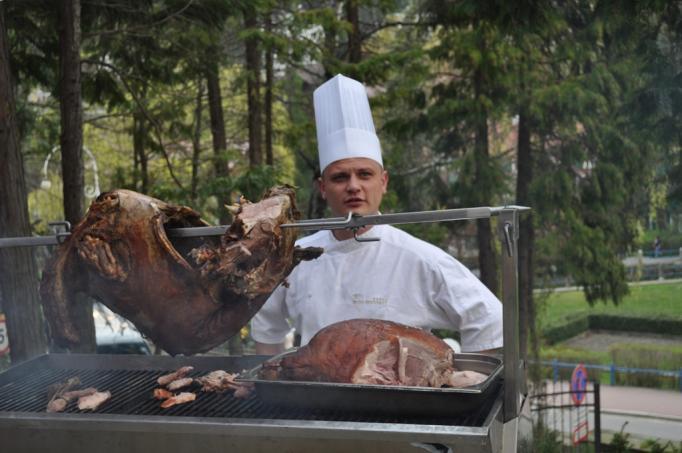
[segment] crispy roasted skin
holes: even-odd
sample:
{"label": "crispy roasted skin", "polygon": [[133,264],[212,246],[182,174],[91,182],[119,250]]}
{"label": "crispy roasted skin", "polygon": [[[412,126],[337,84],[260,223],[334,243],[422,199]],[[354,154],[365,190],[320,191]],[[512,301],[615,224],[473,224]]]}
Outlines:
{"label": "crispy roasted skin", "polygon": [[280,360],[265,362],[260,377],[269,380],[290,380],[352,383],[354,375],[378,343],[386,341],[393,343],[397,351],[400,340],[409,340],[428,350],[432,360],[440,362],[446,367],[454,366],[452,349],[444,342],[429,332],[424,330],[389,321],[370,319],[354,319],[336,323],[322,329],[313,337],[309,343],[301,348],[294,354],[286,356]]}
{"label": "crispy roasted skin", "polygon": [[79,343],[80,336],[71,317],[71,307],[77,293],[84,293],[102,302],[114,311],[133,322],[141,332],[171,354],[192,354],[206,351],[222,343],[238,332],[260,308],[272,292],[300,260],[316,258],[321,253],[320,249],[295,250],[296,231],[278,227],[297,218],[293,189],[288,186],[271,189],[259,203],[244,202],[227,232],[222,237],[169,240],[165,228],[207,225],[196,212],[186,206],[176,206],[129,190],[116,190],[102,194],[93,202],[85,218],[78,224],[46,265],[41,286],[41,296],[54,341],[61,346],[68,347]]}

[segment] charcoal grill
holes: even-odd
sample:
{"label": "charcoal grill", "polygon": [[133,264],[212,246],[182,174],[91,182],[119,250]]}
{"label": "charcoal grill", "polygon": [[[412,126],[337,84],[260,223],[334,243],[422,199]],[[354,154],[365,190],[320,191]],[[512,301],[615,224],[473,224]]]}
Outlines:
{"label": "charcoal grill", "polygon": [[[197,401],[164,410],[152,395],[158,377],[181,366],[195,366],[193,377],[218,369],[235,372],[255,366],[266,358],[262,356],[222,357],[113,356],[107,355],[51,354],[36,358],[0,374],[0,438],[5,452],[45,451],[46,446],[53,452],[96,451],[172,451],[226,451],[229,445],[239,451],[319,451],[322,444],[332,441],[331,451],[353,449],[364,451],[419,451],[421,444],[468,446],[470,451],[493,451],[492,439],[501,428],[501,401],[499,391],[489,396],[476,411],[457,417],[405,417],[400,414],[380,415],[372,413],[284,408],[263,403],[256,393],[247,399],[235,399],[231,393],[197,393]],[[112,399],[93,412],[80,412],[72,402],[63,413],[45,413],[48,386],[78,376],[83,387],[94,387],[112,392]]]}
{"label": "charcoal grill", "polygon": [[[485,207],[367,217],[366,224],[423,222],[498,217],[498,232],[503,244],[502,263],[502,288],[504,339],[502,385],[483,400],[477,409],[464,415],[445,417],[420,417],[401,414],[379,414],[356,411],[313,410],[306,408],[272,406],[254,396],[246,400],[235,399],[229,394],[199,394],[195,402],[163,410],[151,396],[157,377],[185,365],[195,366],[195,376],[218,369],[235,372],[251,368],[262,362],[266,357],[188,357],[73,355],[52,354],[36,358],[0,374],[0,443],[3,452],[138,452],[161,451],[165,453],[193,451],[212,452],[320,452],[331,453],[339,451],[404,452],[430,451],[435,452],[513,452],[529,418],[524,396],[524,361],[519,357],[518,332],[518,295],[516,262],[519,212],[528,208],[511,206],[494,208]],[[78,375],[83,385],[112,391],[112,399],[93,413],[82,413],[70,406],[65,413],[50,414],[45,412],[48,386]],[[309,229],[363,227],[364,218],[354,218],[306,222]],[[0,238],[0,246],[46,245],[45,238]],[[174,235],[197,235],[191,231],[176,231]]]}

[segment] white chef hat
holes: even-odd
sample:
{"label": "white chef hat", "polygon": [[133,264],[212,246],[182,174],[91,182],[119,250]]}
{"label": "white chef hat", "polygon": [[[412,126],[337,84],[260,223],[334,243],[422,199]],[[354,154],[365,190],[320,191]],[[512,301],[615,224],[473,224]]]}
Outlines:
{"label": "white chef hat", "polygon": [[376,134],[365,87],[360,82],[339,74],[318,87],[314,92],[314,105],[320,166],[321,172],[330,164],[338,160],[356,157],[370,158],[383,167],[380,142]]}

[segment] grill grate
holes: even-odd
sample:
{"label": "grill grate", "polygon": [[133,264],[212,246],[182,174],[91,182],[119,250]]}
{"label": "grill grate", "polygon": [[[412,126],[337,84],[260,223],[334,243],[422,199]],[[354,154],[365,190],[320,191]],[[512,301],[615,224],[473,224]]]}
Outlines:
{"label": "grill grate", "polygon": [[[231,392],[219,393],[206,393],[194,386],[189,391],[196,391],[197,397],[196,401],[164,409],[160,408],[160,402],[152,397],[153,389],[158,387],[155,380],[160,376],[187,364],[195,365],[190,359],[201,362],[190,376],[198,377],[218,368],[234,372],[251,365],[234,357],[227,362],[208,357],[176,359],[171,358],[137,357],[135,367],[144,369],[120,369],[127,365],[123,356],[112,356],[109,365],[119,365],[114,368],[97,368],[102,364],[107,364],[106,356],[82,356],[83,361],[96,357],[94,362],[85,367],[78,367],[79,357],[74,355],[67,360],[76,366],[60,366],[42,356],[33,367],[31,362],[16,367],[0,376],[0,418],[3,412],[45,412],[47,401],[47,390],[49,386],[77,376],[81,382],[80,388],[95,387],[100,391],[110,391],[113,397],[97,409],[96,413],[136,416],[154,415],[196,417],[225,417],[230,418],[344,421],[380,423],[400,423],[459,426],[482,426],[495,398],[490,398],[475,413],[464,416],[443,418],[424,418],[380,415],[307,410],[273,407],[262,402],[256,395],[245,400],[234,398]],[[75,402],[71,402],[64,413],[80,413]],[[155,359],[163,359],[163,368],[154,363]]]}

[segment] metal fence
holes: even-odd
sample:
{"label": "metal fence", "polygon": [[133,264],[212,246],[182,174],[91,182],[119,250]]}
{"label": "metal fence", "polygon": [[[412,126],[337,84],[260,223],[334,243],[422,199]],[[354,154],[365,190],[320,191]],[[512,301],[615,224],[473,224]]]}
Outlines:
{"label": "metal fence", "polygon": [[600,387],[598,382],[588,381],[584,389],[578,390],[572,389],[570,383],[563,381],[556,382],[550,381],[544,381],[542,385],[530,394],[531,409],[535,423],[554,433],[565,451],[590,452],[601,453],[601,442]]}
{"label": "metal fence", "polygon": [[[617,373],[646,374],[664,377],[669,377],[676,378],[678,382],[678,388],[682,393],[682,368],[676,371],[654,369],[648,368],[639,368],[616,366],[615,364],[603,365],[584,364],[584,367],[589,370],[605,371],[609,372],[609,385],[616,385],[616,377]],[[559,371],[561,368],[574,369],[578,364],[575,363],[561,362],[555,359],[551,361],[539,361],[542,366],[550,366],[552,369],[552,379],[555,383],[560,380]]]}
{"label": "metal fence", "polygon": [[671,257],[678,256],[682,258],[682,247],[678,248],[661,249],[657,252],[654,250],[642,250],[642,256],[655,258],[658,257]]}

